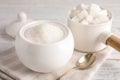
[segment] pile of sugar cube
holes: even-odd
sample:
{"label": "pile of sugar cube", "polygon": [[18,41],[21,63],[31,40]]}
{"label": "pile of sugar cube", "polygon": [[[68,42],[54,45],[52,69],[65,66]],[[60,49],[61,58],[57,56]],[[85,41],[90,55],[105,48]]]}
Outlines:
{"label": "pile of sugar cube", "polygon": [[109,19],[108,11],[107,10],[100,7],[100,6],[96,4],[84,5],[86,4],[81,4],[79,5],[74,9],[71,11],[71,17],[72,21],[74,21],[84,24],[88,25],[86,24],[99,24],[104,23],[108,21],[109,21],[110,17]]}

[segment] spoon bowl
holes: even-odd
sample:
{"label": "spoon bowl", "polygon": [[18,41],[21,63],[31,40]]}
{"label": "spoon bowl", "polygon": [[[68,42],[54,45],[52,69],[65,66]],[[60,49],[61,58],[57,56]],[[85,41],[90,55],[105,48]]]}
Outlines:
{"label": "spoon bowl", "polygon": [[76,67],[81,70],[89,68],[94,62],[96,58],[95,54],[91,53],[89,53],[79,59],[76,64]]}

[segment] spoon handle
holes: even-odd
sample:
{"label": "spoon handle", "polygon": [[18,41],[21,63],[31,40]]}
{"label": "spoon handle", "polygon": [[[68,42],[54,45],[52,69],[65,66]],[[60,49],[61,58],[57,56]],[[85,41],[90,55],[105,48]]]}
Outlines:
{"label": "spoon handle", "polygon": [[66,72],[56,79],[56,80],[60,80],[60,78],[61,78],[70,72],[76,70],[74,69],[78,69],[78,67],[73,67],[73,68],[66,71]]}
{"label": "spoon handle", "polygon": [[106,45],[107,44],[119,51],[120,51],[120,38],[116,37],[115,35],[111,35],[106,41]]}

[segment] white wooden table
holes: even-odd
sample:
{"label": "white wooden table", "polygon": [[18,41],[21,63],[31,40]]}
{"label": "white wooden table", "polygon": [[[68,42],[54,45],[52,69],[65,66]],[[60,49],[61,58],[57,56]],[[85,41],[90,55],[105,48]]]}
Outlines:
{"label": "white wooden table", "polygon": [[[56,19],[60,22],[66,25],[67,25],[67,14],[68,10],[69,10],[74,6],[81,3],[96,3],[110,10],[113,14],[113,23],[112,32],[119,36],[120,36],[120,25],[119,27],[120,21],[120,0],[0,0],[0,34],[3,34],[4,28],[5,28],[7,24],[16,19],[16,16],[18,12],[24,11],[28,14],[28,18],[33,19]],[[14,41],[12,39],[8,40],[7,40],[5,36],[2,36],[0,35],[0,53],[13,46],[12,42]],[[120,60],[120,52],[114,51],[113,51],[112,55],[107,59],[112,61],[119,60]],[[11,41],[11,43],[8,42]],[[8,35],[7,37],[9,37]]]}

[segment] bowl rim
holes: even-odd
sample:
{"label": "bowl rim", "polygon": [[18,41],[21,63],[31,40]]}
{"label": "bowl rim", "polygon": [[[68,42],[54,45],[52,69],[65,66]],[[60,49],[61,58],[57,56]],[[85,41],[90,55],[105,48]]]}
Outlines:
{"label": "bowl rim", "polygon": [[[37,21],[33,21],[29,23],[24,25],[19,31],[19,34],[18,34],[24,41],[33,45],[39,45],[46,46],[51,45],[55,45],[59,44],[63,42],[67,39],[70,34],[70,32],[69,28],[60,23],[56,21],[50,20],[35,20]],[[48,43],[38,43],[31,41],[24,36],[25,29],[26,30],[30,28],[36,26],[34,25],[38,25],[44,22],[47,23],[53,23],[61,26],[58,26],[64,29],[64,34],[65,34],[62,39],[59,40],[54,42]]]}

